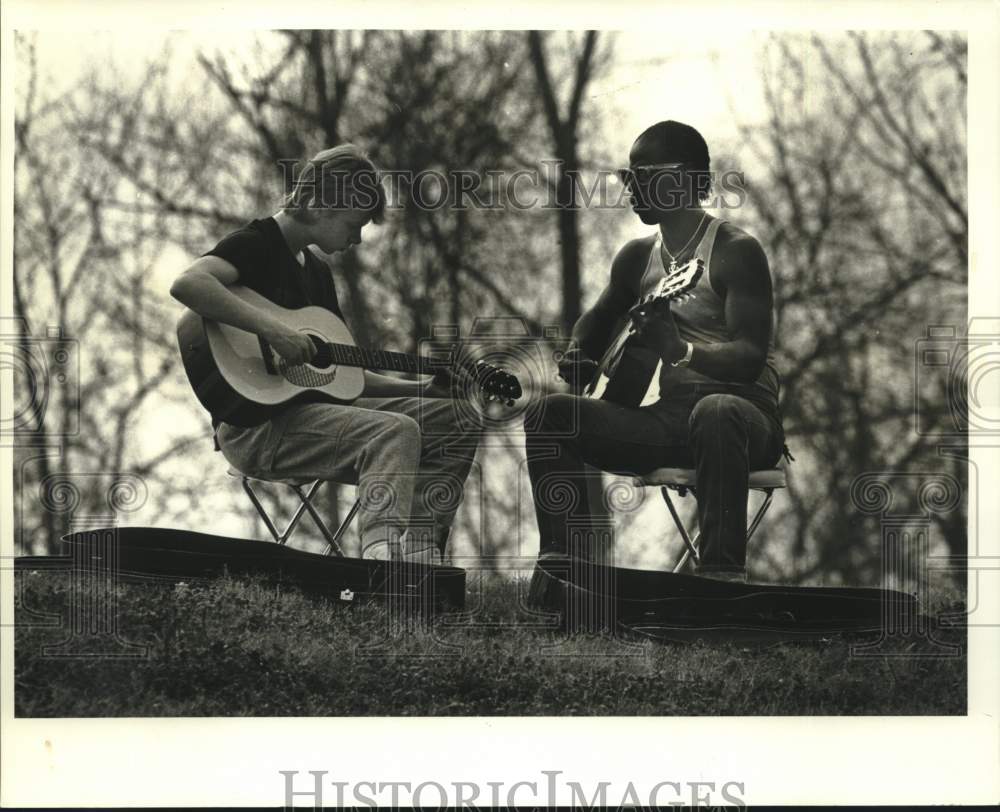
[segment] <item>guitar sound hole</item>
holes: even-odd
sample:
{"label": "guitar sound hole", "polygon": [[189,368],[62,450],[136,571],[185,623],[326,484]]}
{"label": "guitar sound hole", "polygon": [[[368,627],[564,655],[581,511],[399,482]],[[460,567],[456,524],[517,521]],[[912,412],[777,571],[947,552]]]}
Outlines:
{"label": "guitar sound hole", "polygon": [[289,365],[282,363],[281,368],[281,374],[288,382],[300,387],[319,387],[333,382],[337,374],[337,367],[333,365],[333,359],[324,337],[313,334],[307,334],[316,347],[316,354],[310,364]]}
{"label": "guitar sound hole", "polygon": [[333,359],[326,341],[322,337],[311,334],[309,336],[316,348],[316,354],[313,359],[312,366],[322,369],[324,369],[333,365]]}

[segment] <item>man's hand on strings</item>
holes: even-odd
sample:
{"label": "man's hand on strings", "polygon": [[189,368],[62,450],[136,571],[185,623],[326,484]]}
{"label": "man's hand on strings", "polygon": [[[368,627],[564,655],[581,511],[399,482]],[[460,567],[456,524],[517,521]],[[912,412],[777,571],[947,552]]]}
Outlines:
{"label": "man's hand on strings", "polygon": [[680,337],[671,310],[669,300],[661,298],[639,303],[628,312],[635,334],[641,344],[657,352],[660,357],[670,363],[684,356],[686,351],[686,344]]}
{"label": "man's hand on strings", "polygon": [[290,365],[296,365],[308,363],[313,359],[317,351],[316,345],[307,335],[279,324],[261,335],[264,339],[276,353]]}

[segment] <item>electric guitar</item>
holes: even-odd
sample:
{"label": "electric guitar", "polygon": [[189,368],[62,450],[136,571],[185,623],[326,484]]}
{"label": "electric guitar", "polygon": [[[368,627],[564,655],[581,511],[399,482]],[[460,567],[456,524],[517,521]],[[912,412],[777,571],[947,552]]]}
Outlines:
{"label": "electric guitar", "polygon": [[[628,406],[639,406],[660,361],[655,352],[643,346],[634,338],[635,329],[628,318],[619,334],[604,353],[590,382],[583,390],[583,397],[605,400]],[[704,261],[700,258],[695,258],[666,274],[653,291],[643,299],[642,303],[649,303],[659,300],[681,300],[694,297],[690,292],[694,289],[704,271]]]}
{"label": "electric guitar", "polygon": [[314,305],[292,310],[281,307],[246,286],[234,285],[228,290],[247,303],[270,314],[289,327],[307,335],[316,346],[316,354],[309,364],[288,364],[262,338],[253,333],[204,318],[188,309],[177,324],[177,337],[185,371],[197,398],[216,420],[242,427],[259,425],[288,404],[303,398],[327,400],[334,403],[349,403],[361,396],[364,386],[364,369],[432,374],[443,368],[461,372],[481,390],[487,400],[501,400],[509,406],[523,394],[518,378],[503,369],[481,361],[458,359],[454,348],[443,357],[426,357],[381,350],[368,350],[356,346],[345,323],[329,310]]}

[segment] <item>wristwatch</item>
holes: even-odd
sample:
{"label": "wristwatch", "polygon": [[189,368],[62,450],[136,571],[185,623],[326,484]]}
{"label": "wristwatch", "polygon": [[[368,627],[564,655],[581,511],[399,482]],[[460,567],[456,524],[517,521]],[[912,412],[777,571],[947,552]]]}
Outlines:
{"label": "wristwatch", "polygon": [[693,355],[693,344],[690,342],[686,342],[687,348],[684,356],[676,361],[671,363],[672,367],[687,367]]}

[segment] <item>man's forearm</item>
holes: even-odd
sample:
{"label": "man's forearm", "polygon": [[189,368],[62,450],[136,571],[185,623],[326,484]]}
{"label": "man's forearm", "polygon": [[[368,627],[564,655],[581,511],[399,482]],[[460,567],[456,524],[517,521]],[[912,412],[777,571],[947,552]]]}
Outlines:
{"label": "man's forearm", "polygon": [[[763,370],[767,357],[757,348],[745,341],[732,341],[718,344],[693,343],[693,352],[688,367],[702,374],[720,381],[729,382],[749,383],[755,381]],[[665,363],[673,363],[678,358],[664,358]]]}
{"label": "man's forearm", "polygon": [[611,325],[592,311],[587,311],[580,317],[572,328],[571,337],[571,346],[578,347],[590,358],[596,360],[602,356],[608,345],[610,340]]}
{"label": "man's forearm", "polygon": [[204,274],[185,280],[184,285],[175,285],[171,292],[178,301],[205,318],[260,335],[273,330],[281,325],[273,317],[229,292],[224,284],[209,274]]}

